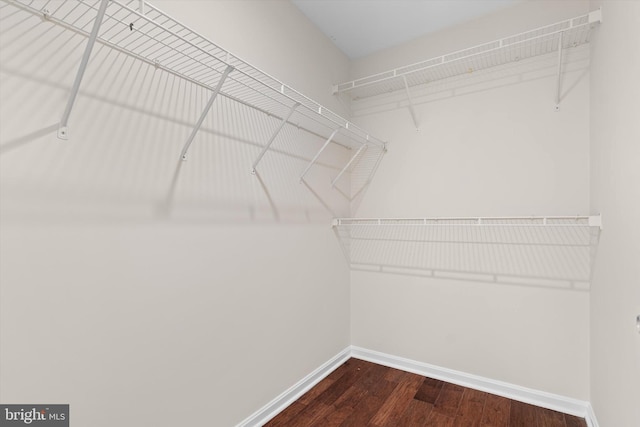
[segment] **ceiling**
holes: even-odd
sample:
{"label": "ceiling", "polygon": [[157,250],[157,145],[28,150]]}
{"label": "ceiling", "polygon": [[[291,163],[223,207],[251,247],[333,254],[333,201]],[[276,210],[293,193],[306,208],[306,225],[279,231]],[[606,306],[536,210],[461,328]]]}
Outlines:
{"label": "ceiling", "polygon": [[491,13],[524,0],[291,0],[299,9],[351,59],[359,58],[413,39],[423,35],[441,30]]}

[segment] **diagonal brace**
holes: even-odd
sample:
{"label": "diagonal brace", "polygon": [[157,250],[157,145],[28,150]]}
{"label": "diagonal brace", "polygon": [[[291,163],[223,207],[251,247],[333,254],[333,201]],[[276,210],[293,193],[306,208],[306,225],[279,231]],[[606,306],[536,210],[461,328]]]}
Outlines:
{"label": "diagonal brace", "polygon": [[90,58],[93,47],[98,36],[98,33],[106,11],[109,0],[101,0],[101,2],[82,58],[74,82],[72,86],[70,95],[59,125],[58,132],[58,138],[66,140],[68,137],[68,121],[72,110],[85,72]]}
{"label": "diagonal brace", "polygon": [[321,148],[316,154],[304,171],[300,177],[300,182],[302,182],[304,177],[313,165],[317,160],[321,154],[326,148],[341,128],[335,129],[332,133]]}
{"label": "diagonal brace", "polygon": [[363,144],[357,151],[354,155],[331,183],[332,188],[335,187],[335,186],[337,182],[350,166],[364,149],[366,149],[367,145]]}
{"label": "diagonal brace", "polygon": [[562,66],[563,44],[563,38],[564,32],[560,32],[559,36],[558,47],[558,58],[557,79],[557,83],[555,99],[556,105],[554,110],[559,111],[559,107],[561,95],[561,82]]}
{"label": "diagonal brace", "polygon": [[300,106],[300,103],[295,103],[291,108],[287,116],[283,118],[279,126],[272,135],[268,141],[265,145],[255,161],[252,166],[251,173],[255,175],[256,173],[256,167],[268,150],[273,142],[284,126],[286,124],[297,107]]}
{"label": "diagonal brace", "polygon": [[419,125],[416,114],[413,101],[406,76],[401,76],[403,77],[404,85],[408,100],[409,104],[409,107],[415,127],[418,129]]}
{"label": "diagonal brace", "polygon": [[187,152],[195,137],[206,117],[213,104],[213,103],[221,89],[224,82],[229,74],[235,67],[227,66],[220,79],[215,89],[199,119],[193,129],[184,146],[182,150],[181,155],[182,160],[186,160],[186,156]]}

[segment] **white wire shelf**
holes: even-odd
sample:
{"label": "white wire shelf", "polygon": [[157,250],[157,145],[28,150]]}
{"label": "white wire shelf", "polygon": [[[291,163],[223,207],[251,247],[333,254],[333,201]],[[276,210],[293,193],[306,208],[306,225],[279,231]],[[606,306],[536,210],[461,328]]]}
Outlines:
{"label": "white wire shelf", "polygon": [[390,273],[495,282],[583,289],[588,288],[591,275],[591,267],[601,229],[601,216],[574,216],[570,217],[507,217],[386,219],[356,218],[334,218],[333,226],[352,269]]}
{"label": "white wire shelf", "polygon": [[[359,148],[364,145],[384,148],[385,143],[354,124],[266,73],[253,66],[212,42],[147,2],[139,0],[108,0],[106,7],[95,41],[195,84],[215,91],[217,84],[223,82],[218,94],[310,132],[325,139],[337,130],[332,142],[351,148]],[[101,7],[100,0],[39,1],[35,0],[2,0],[2,1],[76,33],[89,37]]]}
{"label": "white wire shelf", "polygon": [[590,31],[596,23],[601,21],[601,11],[597,10],[588,14],[507,37],[387,71],[334,85],[333,90],[334,94],[348,93],[352,100],[357,100],[397,91],[408,91],[409,88],[452,77],[458,76],[520,60],[554,52],[560,49],[575,47],[589,42]]}

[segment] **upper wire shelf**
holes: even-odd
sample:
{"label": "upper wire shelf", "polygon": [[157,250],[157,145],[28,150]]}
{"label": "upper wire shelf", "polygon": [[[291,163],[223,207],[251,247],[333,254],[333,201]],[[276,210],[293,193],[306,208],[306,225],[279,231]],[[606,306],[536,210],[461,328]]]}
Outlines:
{"label": "upper wire shelf", "polygon": [[[358,148],[363,145],[384,147],[385,143],[344,118],[215,44],[144,0],[109,0],[95,41],[203,87],[213,90],[222,78],[225,82],[218,95],[229,98],[325,138],[335,130],[340,130],[333,138],[334,142],[349,148]],[[100,0],[35,1],[31,0],[2,0],[67,29],[88,37],[100,8]],[[230,66],[232,71],[226,77],[225,72]],[[295,109],[295,116],[290,115]]]}
{"label": "upper wire shelf", "polygon": [[397,91],[443,79],[466,74],[520,60],[553,52],[565,48],[575,47],[589,42],[590,32],[594,24],[601,21],[601,11],[597,10],[588,14],[493,41],[373,75],[334,85],[333,90],[334,94],[349,93],[352,100],[356,100]]}
{"label": "upper wire shelf", "polygon": [[333,227],[352,269],[357,270],[479,281],[566,288],[581,290],[588,289],[594,257],[602,225],[600,216],[575,216],[571,217],[487,217],[465,218],[419,218],[413,219],[391,218],[338,218],[333,220]]}

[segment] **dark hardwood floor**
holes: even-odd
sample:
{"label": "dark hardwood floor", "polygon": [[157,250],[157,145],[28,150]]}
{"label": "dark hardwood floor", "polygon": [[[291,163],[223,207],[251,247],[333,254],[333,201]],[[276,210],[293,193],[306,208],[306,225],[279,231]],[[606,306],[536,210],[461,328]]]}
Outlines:
{"label": "dark hardwood floor", "polygon": [[322,427],[372,426],[381,427],[395,426],[402,427],[586,427],[585,419],[515,401],[498,396],[352,358],[347,361],[295,402],[265,425],[269,427],[317,426]]}

